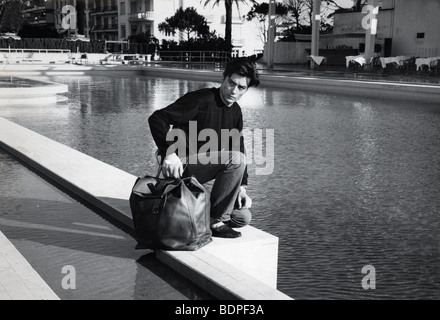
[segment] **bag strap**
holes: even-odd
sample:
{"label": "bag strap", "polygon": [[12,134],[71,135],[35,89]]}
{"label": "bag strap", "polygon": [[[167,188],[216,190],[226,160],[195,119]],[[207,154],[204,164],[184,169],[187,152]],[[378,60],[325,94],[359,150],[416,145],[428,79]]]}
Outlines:
{"label": "bag strap", "polygon": [[174,179],[163,179],[165,180],[161,180],[155,187],[158,191],[162,190],[165,187],[170,184],[174,182]]}
{"label": "bag strap", "polygon": [[192,177],[186,177],[184,178],[179,178],[175,179],[173,178],[163,179],[158,182],[155,187],[157,190],[158,191],[162,190],[165,187],[169,185],[173,185],[176,186],[183,182],[185,182],[189,180],[191,180]]}

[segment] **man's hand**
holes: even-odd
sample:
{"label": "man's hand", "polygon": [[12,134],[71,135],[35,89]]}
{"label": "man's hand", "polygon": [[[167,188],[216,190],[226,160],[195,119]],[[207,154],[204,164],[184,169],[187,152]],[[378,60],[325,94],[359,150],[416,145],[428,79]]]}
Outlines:
{"label": "man's hand", "polygon": [[174,178],[179,178],[182,176],[183,172],[183,165],[179,157],[174,153],[173,154],[166,156],[162,164],[162,172],[165,178],[173,177]]}
{"label": "man's hand", "polygon": [[243,186],[240,186],[240,190],[238,195],[237,198],[237,203],[238,209],[247,208],[251,208],[252,204],[252,202],[251,198],[247,195],[246,190],[247,189]]}

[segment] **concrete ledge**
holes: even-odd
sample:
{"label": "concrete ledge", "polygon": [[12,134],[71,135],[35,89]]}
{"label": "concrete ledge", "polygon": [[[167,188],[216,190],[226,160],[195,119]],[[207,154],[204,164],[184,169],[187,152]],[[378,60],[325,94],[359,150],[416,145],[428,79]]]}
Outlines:
{"label": "concrete ledge", "polygon": [[[276,289],[276,284],[278,249],[278,238],[258,229],[249,226],[243,229],[243,236],[239,239],[222,239],[214,238],[213,242],[195,252],[161,251],[156,252],[158,258],[218,298],[253,299],[293,299]],[[106,212],[128,226],[133,227],[128,198],[137,177],[43,136],[39,134],[0,117],[0,146],[35,168],[42,173],[102,210]]]}
{"label": "concrete ledge", "polygon": [[219,71],[202,70],[184,69],[173,68],[165,67],[152,67],[147,66],[143,67],[137,67],[140,69],[140,73],[144,75],[158,77],[166,77],[176,79],[188,80],[199,81],[206,81],[221,82],[223,78],[223,73]]}
{"label": "concrete ledge", "polygon": [[[300,76],[294,72],[284,72],[279,74],[260,74],[261,86],[330,93],[335,94],[343,94],[362,97],[383,98],[418,101],[435,102],[440,101],[440,85],[425,83],[412,83],[361,79],[362,73],[352,79],[320,76]],[[0,65],[3,75],[11,76],[15,75],[38,76],[60,75],[64,74],[73,75],[105,75],[112,71],[114,75],[121,75],[125,76],[136,74],[157,77],[164,77],[187,80],[222,82],[222,71],[183,69],[153,66],[154,62],[150,66],[120,66],[112,65],[108,66],[92,65],[10,65]]]}
{"label": "concrete ledge", "polygon": [[7,86],[3,88],[0,88],[0,105],[6,105],[30,103],[34,104],[38,102],[43,103],[53,103],[57,102],[57,94],[65,93],[69,91],[67,85],[34,79],[19,77],[13,77],[12,82],[15,86]]}
{"label": "concrete ledge", "polygon": [[59,298],[19,252],[13,245],[4,235],[0,230],[0,300],[59,300]]}
{"label": "concrete ledge", "polygon": [[[354,79],[345,79],[308,76],[297,76],[293,73],[275,74],[260,74],[261,85],[263,86],[290,89],[351,95],[364,97],[385,98],[404,100],[435,102],[440,101],[440,85],[430,84],[394,82]],[[213,71],[178,69],[174,68],[142,67],[142,74],[149,76],[154,76],[167,77],[177,79],[214,81],[221,82],[222,78],[222,73]]]}
{"label": "concrete ledge", "polygon": [[[209,253],[203,248],[197,251],[189,252],[178,251],[170,252],[158,251],[156,254],[158,259],[203,288],[203,289],[219,299],[226,300],[292,300],[290,297],[244,272],[224,261],[224,256],[219,257]],[[230,252],[239,250],[231,249],[232,245],[228,245]],[[249,261],[248,265],[252,264]]]}
{"label": "concrete ledge", "polygon": [[263,231],[249,226],[240,229],[242,237],[235,239],[229,239],[215,238],[211,245],[206,246],[203,251],[215,257],[220,257],[223,261],[240,270],[246,270],[246,273],[273,288],[277,287],[278,251],[278,246],[279,242],[278,238],[271,235]]}
{"label": "concrete ledge", "polygon": [[282,88],[339,94],[343,94],[362,97],[385,98],[401,100],[405,100],[433,102],[438,102],[440,99],[440,85],[428,84],[391,82],[367,80],[345,79],[337,79],[317,77],[302,77],[292,76],[270,75],[262,75],[262,80],[270,85]]}
{"label": "concrete ledge", "polygon": [[130,196],[131,188],[135,184],[136,177],[116,168],[52,140],[0,117],[0,146],[12,154],[21,159],[42,173],[70,190],[87,201],[110,214],[127,225],[133,228],[130,208],[127,200]]}

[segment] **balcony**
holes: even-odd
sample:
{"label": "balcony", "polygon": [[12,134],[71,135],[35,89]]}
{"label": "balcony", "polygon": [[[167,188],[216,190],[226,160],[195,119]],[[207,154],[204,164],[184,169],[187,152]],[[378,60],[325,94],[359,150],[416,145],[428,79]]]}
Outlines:
{"label": "balcony", "polygon": [[41,18],[43,19],[40,19],[32,21],[28,21],[28,24],[33,26],[37,26],[46,25],[47,23],[47,22],[46,18]]}
{"label": "balcony", "polygon": [[129,18],[129,22],[139,22],[154,21],[154,11],[147,11],[145,12],[139,12],[135,14],[130,15]]}
{"label": "balcony", "polygon": [[99,7],[91,8],[90,10],[90,14],[93,15],[112,14],[114,14],[118,12],[118,6],[102,6],[104,7]]}
{"label": "balcony", "polygon": [[35,14],[39,13],[46,12],[46,10],[45,6],[35,6],[33,7],[26,7],[28,8],[21,10],[22,14],[27,15]]}
{"label": "balcony", "polygon": [[113,24],[105,25],[99,24],[91,27],[91,32],[118,32],[118,24]]}

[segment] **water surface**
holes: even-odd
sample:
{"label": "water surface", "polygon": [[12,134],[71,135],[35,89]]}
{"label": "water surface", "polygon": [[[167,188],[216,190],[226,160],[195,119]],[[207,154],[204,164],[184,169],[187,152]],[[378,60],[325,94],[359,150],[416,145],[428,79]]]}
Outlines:
{"label": "water surface", "polygon": [[[275,147],[273,174],[256,176],[256,163],[249,164],[249,193],[253,199],[254,225],[280,238],[278,289],[297,299],[440,299],[440,293],[440,133],[440,104],[353,97],[260,87],[249,91],[241,101],[246,129],[274,129]],[[154,156],[155,147],[150,134],[147,119],[154,110],[164,107],[190,90],[220,85],[213,82],[187,81],[139,76],[128,77],[54,76],[50,80],[69,85],[68,101],[56,104],[6,107],[0,106],[0,115],[53,139],[136,175],[155,173]],[[375,289],[364,289],[362,268],[367,265],[374,266],[376,279]]]}

